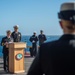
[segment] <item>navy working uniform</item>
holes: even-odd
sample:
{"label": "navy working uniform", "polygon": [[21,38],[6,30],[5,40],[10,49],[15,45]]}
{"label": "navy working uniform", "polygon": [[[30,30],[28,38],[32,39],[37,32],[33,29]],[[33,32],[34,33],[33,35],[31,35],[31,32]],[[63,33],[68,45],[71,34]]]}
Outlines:
{"label": "navy working uniform", "polygon": [[9,54],[8,47],[6,47],[5,43],[7,42],[8,43],[13,41],[14,40],[10,37],[9,39],[6,35],[6,37],[3,37],[1,42],[1,46],[3,46],[3,55],[4,65],[4,69],[5,71],[8,70],[8,64],[9,66],[8,61],[9,60],[8,57]]}
{"label": "navy working uniform", "polygon": [[15,42],[20,42],[21,40],[21,33],[19,32],[15,32],[15,31],[11,34],[14,41]]}
{"label": "navy working uniform", "polygon": [[[61,36],[58,40],[42,44],[40,47],[40,49],[30,68],[27,75],[44,75],[42,74],[49,75],[75,75],[75,34],[65,34]],[[74,19],[75,13],[75,3],[72,3],[68,2],[70,3],[65,3],[62,5],[64,9],[59,13],[60,16],[58,17],[61,19],[67,20],[71,21],[75,26],[75,17]],[[62,11],[64,10],[65,8],[65,11]]]}
{"label": "navy working uniform", "polygon": [[38,39],[36,35],[32,35],[29,40],[30,40],[31,43],[32,41],[32,47],[30,51],[31,52],[31,56],[36,56],[37,52],[37,43]]}
{"label": "navy working uniform", "polygon": [[46,41],[47,40],[45,34],[40,34],[38,37],[39,41],[39,45],[43,44],[45,40]]}

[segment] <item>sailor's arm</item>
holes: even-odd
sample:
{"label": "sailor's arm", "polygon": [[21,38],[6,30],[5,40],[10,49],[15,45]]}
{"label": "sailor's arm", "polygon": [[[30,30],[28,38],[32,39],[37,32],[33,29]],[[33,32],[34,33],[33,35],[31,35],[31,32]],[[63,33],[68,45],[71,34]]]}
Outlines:
{"label": "sailor's arm", "polygon": [[4,46],[5,45],[4,38],[3,39],[2,37],[1,46]]}
{"label": "sailor's arm", "polygon": [[44,37],[45,42],[47,39],[45,34]]}
{"label": "sailor's arm", "polygon": [[20,32],[20,42],[22,37],[21,33]]}
{"label": "sailor's arm", "polygon": [[5,43],[4,38],[2,38],[1,45],[1,46],[5,46],[8,45],[8,42],[6,42]]}
{"label": "sailor's arm", "polygon": [[31,36],[29,40],[30,40],[31,43],[33,41],[32,36]]}

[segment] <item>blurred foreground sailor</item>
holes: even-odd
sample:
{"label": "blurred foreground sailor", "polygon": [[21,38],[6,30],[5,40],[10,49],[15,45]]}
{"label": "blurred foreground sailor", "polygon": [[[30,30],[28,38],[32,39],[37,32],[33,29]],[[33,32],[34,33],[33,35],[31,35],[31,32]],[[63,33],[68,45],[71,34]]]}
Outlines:
{"label": "blurred foreground sailor", "polygon": [[59,14],[60,24],[60,25],[62,29],[64,34],[58,39],[58,40],[42,44],[40,47],[40,49],[37,56],[36,57],[33,62],[29,70],[27,75],[44,75],[42,74],[49,75],[75,75],[75,2],[66,2],[68,3],[63,3],[61,6]]}
{"label": "blurred foreground sailor", "polygon": [[8,66],[9,68],[8,64],[9,65],[8,61],[9,63],[8,59],[9,61],[8,57],[9,59],[8,55],[9,56],[8,44],[11,42],[13,42],[13,39],[11,37],[11,31],[9,29],[6,33],[7,35],[6,36],[2,38],[1,44],[3,47],[3,56],[4,66],[4,70],[7,71],[9,70]]}
{"label": "blurred foreground sailor", "polygon": [[15,25],[14,28],[14,32],[12,33],[12,37],[14,40],[14,42],[20,42],[21,40],[21,34],[18,30],[19,26],[17,25]]}

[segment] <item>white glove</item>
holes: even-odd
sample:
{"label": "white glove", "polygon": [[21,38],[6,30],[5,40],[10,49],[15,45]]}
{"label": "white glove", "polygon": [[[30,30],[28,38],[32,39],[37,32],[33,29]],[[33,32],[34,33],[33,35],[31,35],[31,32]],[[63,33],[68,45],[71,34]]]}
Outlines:
{"label": "white glove", "polygon": [[34,39],[32,42],[33,43],[35,43]]}

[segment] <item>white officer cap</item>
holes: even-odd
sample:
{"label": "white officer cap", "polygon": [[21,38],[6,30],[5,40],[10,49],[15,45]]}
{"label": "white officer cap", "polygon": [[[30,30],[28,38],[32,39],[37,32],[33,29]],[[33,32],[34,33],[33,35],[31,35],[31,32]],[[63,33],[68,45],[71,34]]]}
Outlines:
{"label": "white officer cap", "polygon": [[68,20],[68,21],[72,21],[73,24],[75,24],[75,2],[65,2],[67,3],[63,3],[60,8],[60,12],[58,14],[59,19]]}
{"label": "white officer cap", "polygon": [[15,25],[14,28],[19,28],[19,25]]}
{"label": "white officer cap", "polygon": [[60,11],[71,10],[75,10],[75,2],[65,2],[67,3],[63,3],[61,6]]}
{"label": "white officer cap", "polygon": [[32,32],[36,34],[36,31]]}

